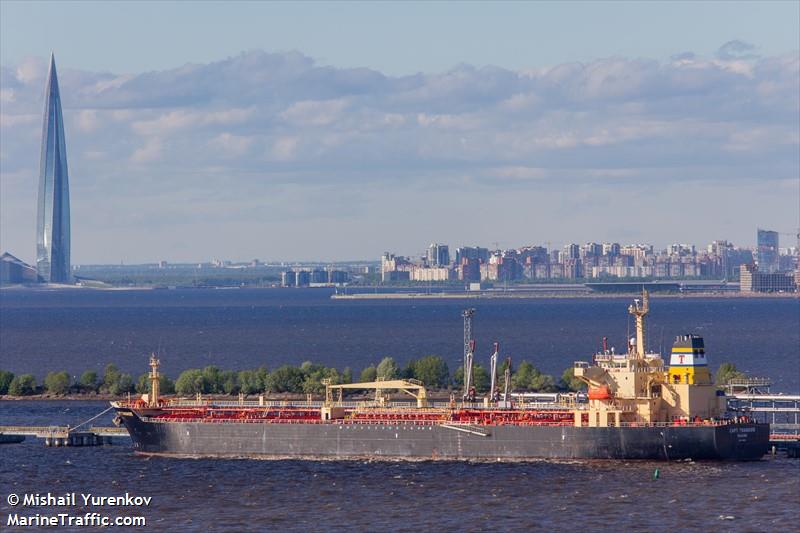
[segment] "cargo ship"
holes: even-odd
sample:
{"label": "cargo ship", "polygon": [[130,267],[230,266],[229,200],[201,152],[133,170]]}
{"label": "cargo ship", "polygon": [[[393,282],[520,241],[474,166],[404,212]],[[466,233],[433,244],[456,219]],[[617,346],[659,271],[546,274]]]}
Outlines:
{"label": "cargo ship", "polygon": [[[154,355],[150,361],[151,392],[138,399],[112,403],[117,413],[115,421],[128,429],[136,453],[185,457],[253,457],[257,458],[506,460],[559,459],[676,460],[758,460],[768,451],[769,425],[727,412],[726,396],[713,384],[702,337],[691,334],[677,336],[667,365],[660,354],[645,351],[645,316],[650,308],[646,292],[628,308],[636,323],[636,336],[628,340],[625,354],[605,346],[588,361],[574,362],[574,375],[588,386],[587,402],[574,395],[563,395],[555,402],[526,401],[526,395],[509,392],[510,364],[505,374],[505,393],[496,392],[496,360],[492,361],[491,393],[478,402],[470,385],[471,352],[465,370],[465,396],[440,402],[431,401],[423,383],[410,379],[341,384],[325,381],[324,401],[268,401],[262,396],[256,401],[217,401],[202,399],[164,399],[159,396],[159,361]],[[368,401],[346,401],[344,391],[371,391]],[[412,401],[397,401],[390,393],[400,394]]]}

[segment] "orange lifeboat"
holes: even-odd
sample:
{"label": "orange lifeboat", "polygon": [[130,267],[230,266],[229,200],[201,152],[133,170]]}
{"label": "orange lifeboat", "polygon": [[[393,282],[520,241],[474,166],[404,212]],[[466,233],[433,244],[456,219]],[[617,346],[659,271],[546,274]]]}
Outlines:
{"label": "orange lifeboat", "polygon": [[605,385],[602,385],[598,387],[590,387],[588,391],[588,398],[591,400],[604,400],[611,399],[612,396],[609,387]]}

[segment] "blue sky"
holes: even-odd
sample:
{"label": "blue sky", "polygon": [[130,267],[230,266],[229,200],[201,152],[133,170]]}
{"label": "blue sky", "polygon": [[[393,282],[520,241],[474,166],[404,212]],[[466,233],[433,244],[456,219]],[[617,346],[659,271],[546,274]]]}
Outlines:
{"label": "blue sky", "polygon": [[0,193],[0,248],[33,260],[41,103],[47,54],[55,49],[64,104],[72,199],[74,262],[198,261],[218,257],[233,259],[324,259],[375,258],[385,250],[414,255],[430,241],[505,245],[602,241],[703,244],[717,237],[752,246],[757,226],[792,232],[800,217],[800,2],[623,3],[322,3],[4,2],[0,2]]}
{"label": "blue sky", "polygon": [[322,63],[342,67],[368,67],[390,75],[443,71],[463,62],[478,66],[489,65],[517,69],[616,56],[664,59],[686,50],[703,55],[713,54],[722,43],[736,39],[756,44],[761,54],[774,55],[798,49],[799,2],[765,2],[634,2],[382,2],[69,2],[2,1],[0,61],[4,64],[15,63],[27,56],[44,56],[56,48],[61,62],[74,68],[122,73],[173,68],[188,62],[207,62],[252,49],[275,51],[299,50]]}

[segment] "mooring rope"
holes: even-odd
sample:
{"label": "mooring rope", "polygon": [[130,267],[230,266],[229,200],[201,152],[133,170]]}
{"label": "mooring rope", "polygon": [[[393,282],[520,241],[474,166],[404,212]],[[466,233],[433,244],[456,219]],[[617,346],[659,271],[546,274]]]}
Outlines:
{"label": "mooring rope", "polygon": [[114,408],[114,406],[111,406],[106,409],[100,413],[89,419],[74,427],[70,427],[70,431],[73,431],[78,428],[98,418]]}

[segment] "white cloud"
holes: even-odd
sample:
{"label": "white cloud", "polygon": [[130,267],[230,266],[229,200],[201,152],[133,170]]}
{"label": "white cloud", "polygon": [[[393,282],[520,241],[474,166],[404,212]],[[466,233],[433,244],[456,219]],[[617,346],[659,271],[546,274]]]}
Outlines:
{"label": "white cloud", "polygon": [[220,151],[221,154],[228,157],[240,157],[246,154],[253,143],[253,139],[249,137],[234,135],[225,131],[210,141],[209,145],[213,148]]}
{"label": "white cloud", "polygon": [[0,127],[5,128],[13,128],[17,126],[25,126],[39,122],[42,118],[32,114],[25,114],[13,115],[4,113],[0,115]]}
{"label": "white cloud", "polygon": [[0,89],[0,103],[10,103],[14,102],[15,98],[15,91],[10,88]]}
{"label": "white cloud", "polygon": [[159,114],[156,118],[132,122],[132,128],[137,134],[145,136],[166,134],[179,130],[201,126],[225,126],[245,122],[252,113],[252,109],[241,109],[235,108],[222,110],[196,111],[181,109]]}
{"label": "white cloud", "polygon": [[146,141],[144,145],[134,151],[130,159],[132,163],[149,163],[161,159],[163,148],[163,144],[160,138],[151,137]]}
{"label": "white cloud", "polygon": [[296,153],[299,142],[299,139],[295,137],[284,137],[276,140],[272,145],[270,154],[272,159],[279,161],[289,161],[293,159]]}
{"label": "white cloud", "polygon": [[16,67],[15,74],[17,80],[23,84],[30,84],[44,80],[46,73],[47,62],[43,58],[29,57],[22,60]]}
{"label": "white cloud", "polygon": [[717,57],[723,60],[740,59],[752,59],[758,57],[755,53],[756,48],[753,44],[738,40],[732,40],[723,44],[717,51]]}
{"label": "white cloud", "polygon": [[76,119],[79,129],[85,132],[91,132],[97,129],[101,123],[98,117],[98,114],[96,110],[83,110],[77,113]]}
{"label": "white cloud", "polygon": [[[176,198],[190,190],[208,201],[209,209],[243,210],[236,216],[275,219],[305,216],[331,195],[328,187],[352,190],[371,189],[388,199],[374,208],[396,209],[394,197],[416,191],[420,196],[413,209],[437,211],[444,217],[461,217],[455,201],[436,207],[424,192],[431,190],[461,194],[479,191],[486,198],[501,197],[509,187],[535,197],[544,189],[582,186],[613,198],[619,190],[699,181],[720,186],[794,180],[799,173],[800,54],[759,58],[749,46],[727,43],[713,59],[684,52],[664,62],[618,57],[518,71],[462,65],[445,72],[391,78],[371,70],[320,66],[303,54],[250,52],[216,62],[123,76],[63,69],[59,70],[73,190],[96,195],[93,204],[113,198],[127,206],[151,206],[144,224],[172,224],[164,198]],[[37,175],[42,88],[48,62],[35,58],[1,68],[0,87],[3,174]],[[277,201],[266,215],[258,199],[281,195],[287,186],[294,186],[291,200],[309,204],[291,207]],[[15,202],[35,211],[35,204],[6,189],[2,203]],[[709,198],[709,221],[718,203]],[[367,228],[375,226],[374,219],[362,219]],[[35,179],[27,194],[35,196]],[[653,223],[653,232],[665,225]]]}
{"label": "white cloud", "polygon": [[334,99],[336,100],[318,101],[303,101],[295,103],[288,107],[280,116],[285,120],[290,123],[303,126],[323,126],[331,124],[341,117],[347,106],[347,102],[343,99]]}

